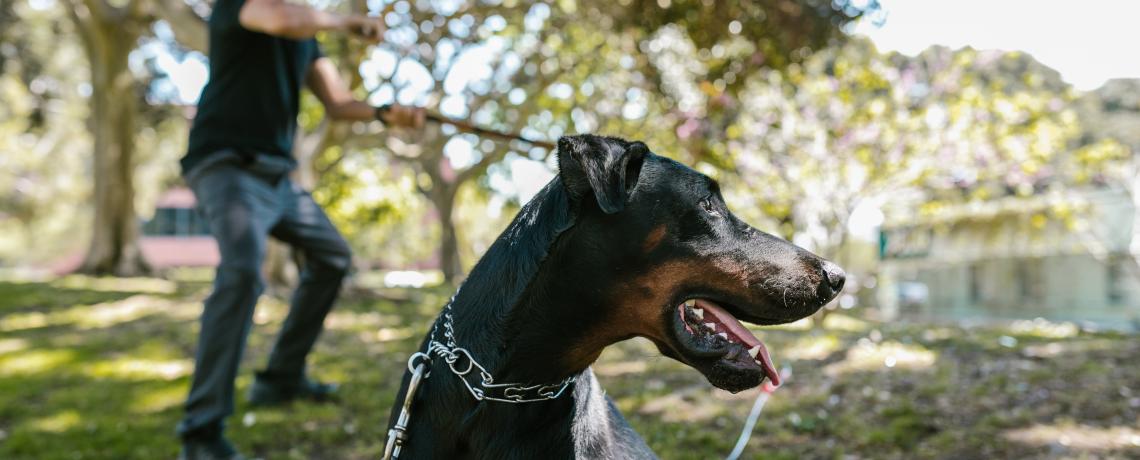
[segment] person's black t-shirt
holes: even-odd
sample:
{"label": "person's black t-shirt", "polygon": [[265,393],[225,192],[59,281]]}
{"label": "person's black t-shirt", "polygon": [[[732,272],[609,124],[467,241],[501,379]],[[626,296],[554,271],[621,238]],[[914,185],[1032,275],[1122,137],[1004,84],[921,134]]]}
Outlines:
{"label": "person's black t-shirt", "polygon": [[199,100],[197,112],[191,129],[188,152],[181,162],[184,172],[191,171],[196,164],[211,154],[223,149],[234,149],[244,154],[270,154],[292,159],[292,149],[297,123],[301,87],[311,63],[323,54],[314,38],[300,41],[272,36],[244,29],[239,22],[239,11],[246,0],[217,0],[209,21],[209,80]]}

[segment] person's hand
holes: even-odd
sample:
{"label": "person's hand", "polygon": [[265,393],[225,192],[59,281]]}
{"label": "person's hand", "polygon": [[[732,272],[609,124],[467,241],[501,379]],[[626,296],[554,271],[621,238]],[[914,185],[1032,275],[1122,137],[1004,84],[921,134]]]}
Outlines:
{"label": "person's hand", "polygon": [[383,39],[383,35],[386,30],[386,25],[382,17],[361,16],[356,15],[347,17],[347,29],[349,33],[370,43],[378,43]]}
{"label": "person's hand", "polygon": [[426,110],[419,107],[406,106],[393,104],[380,113],[380,120],[388,126],[418,129],[422,128],[425,122],[426,116]]}

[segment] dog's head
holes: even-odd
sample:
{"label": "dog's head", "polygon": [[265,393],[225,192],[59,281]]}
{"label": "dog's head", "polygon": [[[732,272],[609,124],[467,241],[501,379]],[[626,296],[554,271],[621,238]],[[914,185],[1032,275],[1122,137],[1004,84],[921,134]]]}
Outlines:
{"label": "dog's head", "polygon": [[837,265],[740,221],[726,206],[715,181],[677,162],[651,153],[644,143],[605,137],[585,135],[561,138],[558,147],[559,174],[577,214],[574,230],[566,235],[574,272],[589,272],[588,279],[581,279],[583,289],[599,289],[593,296],[602,300],[590,336],[614,341],[633,336],[649,337],[663,353],[702,372],[714,386],[734,392],[757,386],[767,377],[778,385],[780,379],[763,344],[739,322],[769,325],[790,322],[809,316],[835,297],[844,285],[844,272]]}

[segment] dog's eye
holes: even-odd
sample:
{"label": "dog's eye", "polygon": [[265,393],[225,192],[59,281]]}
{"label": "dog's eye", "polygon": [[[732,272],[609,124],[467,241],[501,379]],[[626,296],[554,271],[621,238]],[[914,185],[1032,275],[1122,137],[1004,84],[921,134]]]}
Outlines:
{"label": "dog's eye", "polygon": [[710,198],[704,198],[700,203],[700,205],[705,212],[712,216],[720,216],[720,213],[714,201]]}

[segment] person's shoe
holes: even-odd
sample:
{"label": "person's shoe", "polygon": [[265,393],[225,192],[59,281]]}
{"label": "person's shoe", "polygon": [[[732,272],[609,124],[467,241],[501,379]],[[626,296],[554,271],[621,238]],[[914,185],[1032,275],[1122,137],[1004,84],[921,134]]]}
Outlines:
{"label": "person's shoe", "polygon": [[235,448],[221,434],[213,437],[191,437],[183,439],[181,452],[178,458],[180,460],[246,460],[246,457],[237,452]]}
{"label": "person's shoe", "polygon": [[297,399],[321,402],[335,401],[340,387],[333,383],[323,383],[303,377],[299,380],[291,382],[282,382],[267,378],[263,374],[259,373],[250,388],[248,394],[248,401],[253,406],[259,406],[280,405]]}

